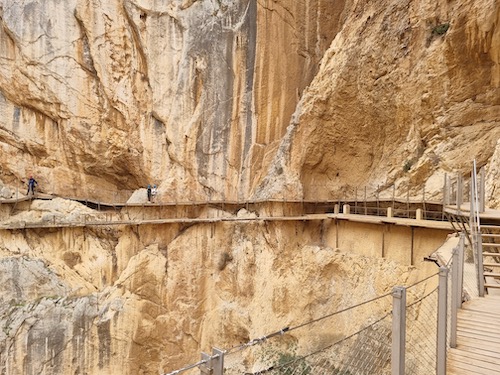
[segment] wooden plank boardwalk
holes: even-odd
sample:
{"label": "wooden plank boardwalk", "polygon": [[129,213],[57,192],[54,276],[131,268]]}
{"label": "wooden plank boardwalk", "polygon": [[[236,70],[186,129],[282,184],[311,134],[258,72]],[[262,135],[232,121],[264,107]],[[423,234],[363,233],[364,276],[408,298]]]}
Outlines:
{"label": "wooden plank boardwalk", "polygon": [[496,295],[489,295],[483,298],[477,298],[463,304],[462,308],[458,311],[457,348],[449,348],[447,362],[447,375],[500,375],[500,296]]}
{"label": "wooden plank boardwalk", "polygon": [[190,217],[150,219],[145,218],[137,219],[129,219],[108,217],[104,218],[95,218],[82,216],[82,220],[76,221],[37,221],[29,222],[21,221],[4,223],[0,222],[0,230],[12,230],[42,228],[57,228],[80,227],[102,226],[119,225],[147,225],[170,224],[178,223],[183,224],[233,222],[298,221],[313,221],[331,219],[373,224],[392,224],[402,226],[428,228],[452,231],[452,227],[449,222],[436,221],[432,220],[420,220],[412,219],[374,216],[370,215],[348,214],[326,214],[310,214],[286,216],[279,215],[273,216],[239,217],[235,216],[207,217],[188,218]]}

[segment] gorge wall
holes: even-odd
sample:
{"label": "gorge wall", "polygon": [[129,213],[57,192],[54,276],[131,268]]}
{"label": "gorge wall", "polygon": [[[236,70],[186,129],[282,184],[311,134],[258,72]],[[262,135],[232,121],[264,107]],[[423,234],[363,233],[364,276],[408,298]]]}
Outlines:
{"label": "gorge wall", "polygon": [[122,189],[135,189],[153,181],[160,185],[160,190],[179,198],[207,197],[249,197],[258,161],[279,142],[301,94],[317,72],[318,64],[340,26],[341,3],[331,8],[325,0],[284,2],[244,0],[204,1],[114,1],[99,5],[95,2],[79,1],[41,3],[9,1],[2,2],[2,60],[0,70],[2,132],[1,145],[4,158],[1,178],[5,184],[14,184],[31,173],[39,177],[45,190],[57,193],[87,194]]}
{"label": "gorge wall", "polygon": [[[236,199],[276,196],[310,197],[318,192],[333,197],[347,185],[420,190],[424,186],[434,195],[438,194],[444,172],[468,173],[473,158],[493,176],[498,168],[491,162],[497,148],[499,111],[499,16],[497,0],[466,1],[386,1],[381,5],[363,1],[232,0],[110,1],[105,4],[83,1],[47,2],[5,0],[1,2],[0,51],[0,145],[2,153],[0,181],[15,188],[31,174],[36,175],[44,191],[68,195],[109,195],[118,189],[135,189],[153,182],[160,185],[160,192],[171,199],[217,198]],[[498,201],[496,184],[491,178],[487,195],[494,205]]]}
{"label": "gorge wall", "polygon": [[[157,374],[171,371],[198,360],[200,351],[208,351],[212,346],[230,348],[287,326],[294,326],[387,293],[396,285],[408,285],[436,272],[436,265],[422,260],[444,241],[448,232],[389,225],[337,222],[329,219],[312,221],[199,223],[50,229],[0,230],[0,353],[0,371],[7,374]],[[354,330],[373,317],[373,305],[365,311],[322,322],[321,326],[289,334],[287,340],[306,353],[322,347],[345,330]],[[45,203],[34,201],[30,208],[31,215],[42,215],[72,206],[62,201]],[[252,358],[233,362],[233,366],[252,368]],[[85,209],[74,204],[65,214],[69,216]],[[140,207],[130,215],[142,215]],[[382,309],[391,307],[388,299]],[[383,248],[387,258],[381,257]]]}
{"label": "gorge wall", "polygon": [[[473,159],[486,168],[488,207],[499,207],[500,109],[500,4],[498,0],[386,0],[382,1],[346,0],[52,0],[0,0],[0,196],[7,198],[24,193],[27,176],[35,175],[41,192],[69,197],[102,199],[112,203],[118,192],[134,192],[150,183],[158,184],[160,201],[222,199],[233,200],[277,198],[312,199],[337,198],[355,186],[417,195],[424,189],[431,198],[439,198],[445,173],[469,173]],[[212,345],[229,346],[351,303],[372,297],[398,283],[414,280],[423,271],[403,263],[357,254],[318,241],[322,227],[308,224],[230,224],[225,225],[174,225],[0,231],[0,322],[0,370],[9,374],[63,373],[116,374],[154,374],[196,360],[199,352]],[[37,200],[13,207],[0,204],[1,220],[14,213],[69,216],[87,210],[73,202],[58,199],[49,203]]]}

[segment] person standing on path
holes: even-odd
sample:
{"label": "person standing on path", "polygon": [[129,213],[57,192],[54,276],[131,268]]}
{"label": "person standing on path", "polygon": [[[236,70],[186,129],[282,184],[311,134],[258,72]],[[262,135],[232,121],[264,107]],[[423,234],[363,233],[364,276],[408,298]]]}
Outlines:
{"label": "person standing on path", "polygon": [[32,177],[34,176],[30,176],[30,178],[28,182],[28,188],[27,195],[31,194],[30,193],[30,191],[33,196],[34,194],[34,190],[37,185],[38,185],[37,181]]}
{"label": "person standing on path", "polygon": [[157,188],[156,184],[155,186],[154,184],[151,192],[151,195],[153,203],[156,203]]}
{"label": "person standing on path", "polygon": [[147,188],[147,194],[148,202],[151,202],[151,196],[152,194],[151,185],[148,185]]}

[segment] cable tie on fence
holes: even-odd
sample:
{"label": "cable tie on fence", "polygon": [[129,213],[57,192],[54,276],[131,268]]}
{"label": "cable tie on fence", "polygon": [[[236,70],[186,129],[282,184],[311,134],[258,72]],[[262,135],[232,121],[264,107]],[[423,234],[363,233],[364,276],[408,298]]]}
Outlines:
{"label": "cable tie on fence", "polygon": [[267,339],[271,338],[278,335],[282,335],[290,329],[289,327],[284,327],[286,328],[283,328],[279,331],[273,333],[266,336]]}
{"label": "cable tie on fence", "polygon": [[266,336],[263,336],[259,338],[256,338],[250,341],[246,344],[243,346],[252,346],[264,341],[266,338]]}

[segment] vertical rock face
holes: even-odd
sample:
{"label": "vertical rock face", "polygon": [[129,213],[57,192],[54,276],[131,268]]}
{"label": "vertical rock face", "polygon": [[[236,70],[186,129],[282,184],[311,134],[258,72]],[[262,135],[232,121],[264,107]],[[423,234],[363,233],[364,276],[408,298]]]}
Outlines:
{"label": "vertical rock face", "polygon": [[[303,194],[306,198],[336,196],[348,186],[369,185],[383,189],[394,184],[404,192],[408,188],[425,189],[435,195],[442,186],[444,172],[469,172],[474,158],[480,166],[488,165],[491,174],[499,167],[490,163],[500,135],[500,96],[498,50],[500,43],[500,10],[497,2],[486,0],[471,2],[386,1],[383,5],[362,1],[350,3],[342,29],[323,58],[320,71],[304,94],[267,178],[257,191],[260,197],[275,191]],[[492,202],[499,199],[489,196]]]}
{"label": "vertical rock face", "polygon": [[[115,200],[118,191],[134,190],[156,182],[165,201],[196,199],[301,198],[334,198],[355,186],[369,185],[382,191],[393,185],[400,191],[424,189],[437,197],[445,172],[469,172],[472,158],[487,169],[487,194],[491,206],[500,204],[498,183],[500,151],[500,8],[497,0],[386,0],[382,1],[304,0],[0,0],[0,195],[8,199],[31,173],[38,179],[40,191],[66,196]],[[284,326],[303,317],[331,311],[330,298],[341,301],[346,291],[364,300],[409,277],[414,270],[394,263],[342,254],[315,242],[322,229],[304,224],[232,225],[214,227],[173,225],[94,230],[81,229],[4,231],[0,237],[0,324],[0,372],[11,374],[76,374],[156,374],[194,361],[200,347],[234,344]],[[43,220],[74,213],[69,210],[50,210],[25,201],[31,212],[40,209]],[[9,218],[10,210],[0,206],[0,219]]]}
{"label": "vertical rock face", "polygon": [[12,184],[30,173],[38,175],[45,189],[63,193],[69,179],[71,194],[104,194],[118,188],[134,189],[153,180],[174,197],[246,197],[261,167],[261,161],[281,137],[303,89],[312,80],[320,60],[338,28],[342,1],[332,9],[325,0],[305,1],[255,1],[243,0],[205,1],[114,1],[103,3],[76,0],[67,2],[5,1],[0,3],[2,10],[0,83],[1,143],[2,151],[10,161],[3,161],[3,179]]}
{"label": "vertical rock face", "polygon": [[[287,326],[294,326],[385,293],[396,283],[420,279],[427,270],[390,261],[338,251],[322,245],[327,236],[321,222],[253,223],[228,223],[201,224],[186,228],[176,228],[171,225],[128,227],[111,230],[70,229],[63,231],[30,230],[0,236],[0,280],[3,286],[0,290],[0,372],[8,374],[156,374],[168,372],[197,361],[200,351],[215,346],[228,348]],[[354,329],[367,317],[359,315],[325,323],[313,330],[290,335],[290,339],[298,346],[314,350],[331,340],[328,335],[339,330],[329,326],[337,324]],[[243,367],[246,362],[237,360],[231,365],[233,369]],[[429,271],[435,272],[432,263]]]}
{"label": "vertical rock face", "polygon": [[434,192],[444,172],[467,170],[475,157],[481,166],[489,163],[498,137],[499,58],[498,4],[493,0],[446,2],[386,2],[381,6],[365,2],[285,0],[153,1],[111,1],[104,4],[86,1],[50,2],[3,0],[1,5],[0,72],[0,145],[2,152],[2,182],[13,188],[29,174],[36,174],[44,190],[67,195],[103,196],[110,200],[117,189],[136,189],[154,181],[170,199],[215,198],[240,199],[281,195],[335,195],[347,185],[388,186],[394,184],[400,189],[425,187]]}

